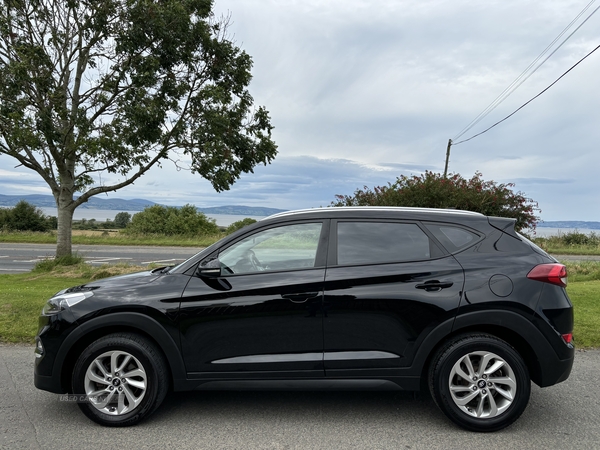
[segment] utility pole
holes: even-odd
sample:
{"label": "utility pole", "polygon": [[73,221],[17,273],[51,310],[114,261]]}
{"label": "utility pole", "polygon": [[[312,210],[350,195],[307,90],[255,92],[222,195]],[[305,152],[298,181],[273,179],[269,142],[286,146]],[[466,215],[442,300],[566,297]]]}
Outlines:
{"label": "utility pole", "polygon": [[447,147],[446,157],[445,164],[444,174],[444,178],[447,178],[448,164],[449,164],[450,150],[452,144],[452,140],[450,139],[449,139]]}

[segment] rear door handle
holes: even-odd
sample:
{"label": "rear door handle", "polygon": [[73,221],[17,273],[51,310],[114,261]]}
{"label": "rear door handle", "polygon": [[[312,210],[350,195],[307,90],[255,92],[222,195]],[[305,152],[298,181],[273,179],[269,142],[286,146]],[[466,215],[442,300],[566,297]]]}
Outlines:
{"label": "rear door handle", "polygon": [[284,299],[285,299],[289,300],[294,303],[301,303],[305,302],[309,299],[317,297],[319,294],[319,292],[311,292],[309,293],[303,293],[287,294],[283,294],[280,296]]}
{"label": "rear door handle", "polygon": [[415,287],[418,289],[423,289],[429,292],[433,292],[438,291],[442,289],[451,287],[454,282],[446,281],[431,280],[426,282],[422,284],[417,284]]}

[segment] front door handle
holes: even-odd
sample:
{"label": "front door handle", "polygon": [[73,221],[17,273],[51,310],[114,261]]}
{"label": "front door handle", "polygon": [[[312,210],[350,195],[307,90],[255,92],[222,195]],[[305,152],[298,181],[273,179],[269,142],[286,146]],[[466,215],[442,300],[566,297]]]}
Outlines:
{"label": "front door handle", "polygon": [[317,297],[319,294],[319,292],[311,292],[309,293],[303,293],[287,294],[283,294],[280,296],[284,299],[285,299],[289,300],[294,303],[301,303],[305,302],[309,299]]}
{"label": "front door handle", "polygon": [[415,287],[418,289],[423,289],[428,292],[432,292],[439,291],[442,289],[451,287],[453,284],[453,282],[447,281],[430,280],[422,284],[417,284]]}

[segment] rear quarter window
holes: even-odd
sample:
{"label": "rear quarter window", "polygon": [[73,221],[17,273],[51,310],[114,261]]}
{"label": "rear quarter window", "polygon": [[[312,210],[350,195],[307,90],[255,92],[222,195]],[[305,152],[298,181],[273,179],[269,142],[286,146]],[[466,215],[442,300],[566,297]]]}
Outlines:
{"label": "rear quarter window", "polygon": [[474,232],[457,226],[442,224],[436,224],[426,223],[425,226],[446,249],[449,253],[455,253],[468,247],[480,240],[480,236]]}

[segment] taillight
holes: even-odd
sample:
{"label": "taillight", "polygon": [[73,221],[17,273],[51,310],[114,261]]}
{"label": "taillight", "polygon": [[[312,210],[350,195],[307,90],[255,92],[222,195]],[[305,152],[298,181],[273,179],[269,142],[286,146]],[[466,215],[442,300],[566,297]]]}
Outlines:
{"label": "taillight", "polygon": [[573,334],[572,333],[568,333],[566,334],[562,334],[562,337],[565,342],[565,343],[570,344],[572,342],[573,338]]}
{"label": "taillight", "polygon": [[534,280],[550,283],[563,287],[567,287],[567,271],[564,265],[556,263],[551,263],[547,264],[541,264],[536,266],[528,273],[527,278]]}

